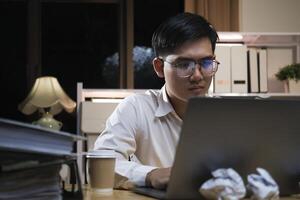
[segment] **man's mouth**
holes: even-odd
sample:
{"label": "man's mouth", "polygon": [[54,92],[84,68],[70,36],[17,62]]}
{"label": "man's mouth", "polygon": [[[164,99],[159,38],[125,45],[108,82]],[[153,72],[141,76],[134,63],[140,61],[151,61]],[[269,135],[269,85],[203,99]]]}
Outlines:
{"label": "man's mouth", "polygon": [[191,91],[204,90],[205,88],[205,86],[200,85],[198,86],[194,86],[189,88],[190,92]]}

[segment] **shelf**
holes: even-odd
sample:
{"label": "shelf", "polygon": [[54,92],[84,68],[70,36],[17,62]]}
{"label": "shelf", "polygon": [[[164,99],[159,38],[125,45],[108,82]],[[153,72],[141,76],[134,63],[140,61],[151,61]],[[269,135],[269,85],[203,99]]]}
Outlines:
{"label": "shelf", "polygon": [[270,47],[274,46],[278,47],[291,46],[299,46],[300,44],[300,33],[298,32],[266,32],[218,32],[219,38],[220,38],[219,42],[222,43],[242,43],[248,46],[259,46]]}
{"label": "shelf", "polygon": [[263,98],[284,98],[286,97],[288,99],[295,98],[300,100],[300,93],[212,93],[208,95],[210,96],[214,96],[227,97],[248,97],[255,96]]}

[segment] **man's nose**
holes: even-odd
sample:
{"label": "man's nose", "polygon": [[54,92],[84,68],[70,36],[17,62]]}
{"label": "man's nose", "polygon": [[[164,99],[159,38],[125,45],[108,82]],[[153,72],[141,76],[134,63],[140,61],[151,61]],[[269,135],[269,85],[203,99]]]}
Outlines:
{"label": "man's nose", "polygon": [[191,77],[192,82],[193,81],[202,80],[204,77],[201,71],[201,66],[197,63],[194,71]]}

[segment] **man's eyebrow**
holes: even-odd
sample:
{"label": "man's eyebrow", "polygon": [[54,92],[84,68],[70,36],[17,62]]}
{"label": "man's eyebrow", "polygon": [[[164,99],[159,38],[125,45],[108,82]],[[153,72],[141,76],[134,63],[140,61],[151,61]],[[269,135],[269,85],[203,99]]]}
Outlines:
{"label": "man's eyebrow", "polygon": [[[191,57],[179,56],[178,57],[174,59],[174,61],[189,60],[195,60],[195,59]],[[210,56],[206,56],[199,59],[197,60],[210,59],[215,59],[215,55],[208,55]]]}
{"label": "man's eyebrow", "polygon": [[215,55],[210,55],[205,57],[204,57],[199,60],[204,59],[215,59]]}
{"label": "man's eyebrow", "polygon": [[174,61],[187,60],[192,60],[194,59],[190,57],[186,57],[180,56],[176,58],[175,57]]}

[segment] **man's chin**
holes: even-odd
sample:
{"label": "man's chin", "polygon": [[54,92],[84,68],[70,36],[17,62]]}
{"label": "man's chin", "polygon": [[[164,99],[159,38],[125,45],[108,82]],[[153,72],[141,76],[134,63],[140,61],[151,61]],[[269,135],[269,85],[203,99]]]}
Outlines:
{"label": "man's chin", "polygon": [[197,90],[192,90],[190,94],[190,97],[205,96],[207,94],[207,90],[201,89]]}
{"label": "man's chin", "polygon": [[207,95],[207,91],[204,91],[204,90],[200,92],[196,92],[192,91],[194,92],[190,92],[187,94],[182,96],[182,98],[178,98],[185,102],[188,102],[189,99],[193,97],[198,97],[205,96]]}

